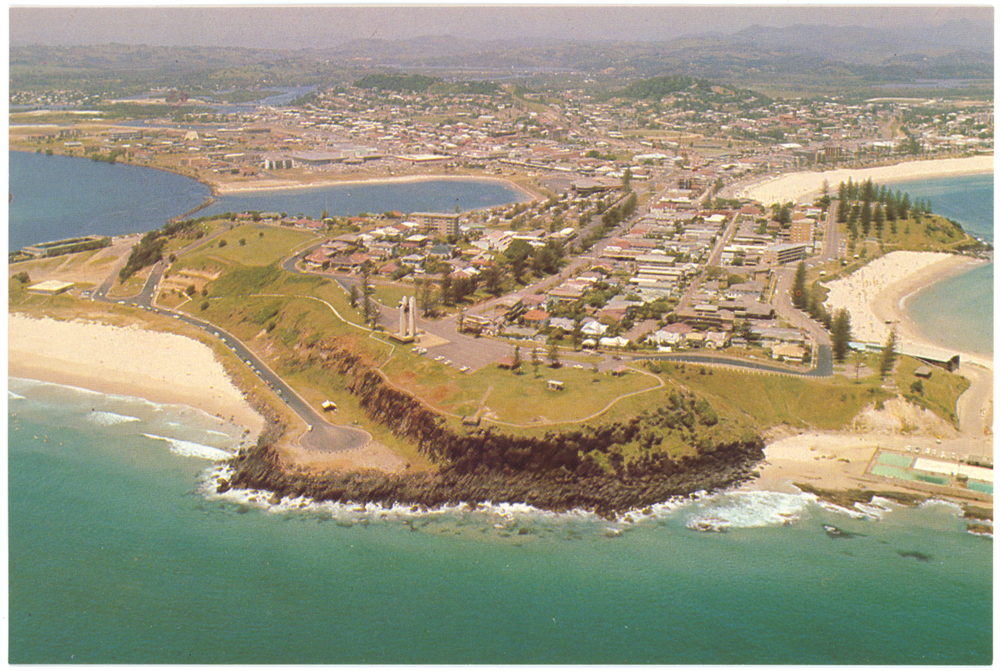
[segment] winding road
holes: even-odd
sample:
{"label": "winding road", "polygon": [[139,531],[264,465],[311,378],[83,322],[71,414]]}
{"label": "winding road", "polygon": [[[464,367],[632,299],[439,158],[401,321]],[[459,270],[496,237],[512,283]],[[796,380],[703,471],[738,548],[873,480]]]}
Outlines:
{"label": "winding road", "polygon": [[[372,436],[362,429],[332,424],[289,385],[243,342],[228,331],[183,311],[166,309],[156,305],[156,296],[168,263],[162,260],[153,267],[139,294],[115,301],[106,297],[120,269],[120,263],[94,294],[94,299],[137,307],[180,320],[218,339],[229,348],[308,426],[308,430],[297,439],[301,447],[320,452],[337,452],[361,448],[370,442]],[[621,357],[627,360],[671,360],[730,367],[750,372],[811,377],[826,377],[833,374],[829,337],[820,325],[791,307],[788,291],[793,272],[790,268],[780,271],[776,297],[778,311],[809,332],[818,344],[814,368],[807,372],[721,355],[702,353],[654,354]],[[438,321],[417,320],[418,326],[437,340],[427,347],[439,360],[463,370],[477,370],[509,354],[511,345],[494,339],[476,337],[458,332],[456,316]],[[306,274],[297,264],[318,245],[311,243],[282,261],[281,268],[291,273]],[[398,318],[397,308],[376,303],[380,312],[379,321],[392,327]],[[336,282],[346,291],[358,283],[358,277],[315,272]],[[220,235],[223,231],[218,232],[193,242],[177,253],[184,254]],[[547,278],[526,290],[536,290],[548,284],[561,281],[568,274],[565,270],[559,275]],[[734,225],[732,221],[719,242],[728,238]],[[476,310],[481,311],[489,306],[479,305]],[[574,262],[584,262],[583,257],[577,257]]]}
{"label": "winding road", "polygon": [[[298,437],[298,445],[316,452],[341,452],[363,447],[371,441],[371,434],[359,428],[331,424],[322,412],[313,407],[275,372],[243,342],[224,329],[181,311],[162,308],[155,304],[155,299],[160,282],[167,267],[167,262],[162,260],[154,265],[141,291],[130,298],[117,300],[107,299],[107,293],[117,276],[118,267],[94,295],[95,300],[141,308],[159,314],[167,315],[191,325],[218,339],[235,353],[243,363],[283,400],[288,407],[308,426],[307,431]],[[180,251],[178,255],[185,253],[221,234],[221,231],[210,236],[197,240]]]}

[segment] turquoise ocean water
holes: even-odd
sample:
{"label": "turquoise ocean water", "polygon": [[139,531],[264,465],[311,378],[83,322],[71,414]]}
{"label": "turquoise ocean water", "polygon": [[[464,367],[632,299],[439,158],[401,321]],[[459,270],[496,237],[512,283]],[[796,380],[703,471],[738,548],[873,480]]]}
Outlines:
{"label": "turquoise ocean water", "polygon": [[[240,431],[194,410],[40,383],[8,379],[9,662],[20,663],[742,663],[990,664],[992,657],[992,539],[967,534],[959,509],[939,502],[911,510],[887,503],[848,511],[818,504],[811,496],[762,492],[729,493],[658,506],[652,515],[613,524],[584,514],[558,516],[504,505],[478,512],[455,510],[415,516],[404,510],[287,504],[270,509],[263,494],[232,492],[219,498],[210,487],[220,457],[236,448]],[[687,527],[698,521],[724,522],[729,533],[699,533]],[[822,525],[835,525],[847,533],[831,537]]]}
{"label": "turquoise ocean water", "polygon": [[[909,313],[924,334],[941,345],[992,356],[994,336],[994,264],[988,263],[962,274],[935,284],[912,297],[905,305]],[[911,198],[930,199],[933,211],[960,223],[967,232],[991,243],[994,239],[993,210],[993,174],[986,174],[903,182],[892,186],[910,194]]]}
{"label": "turquoise ocean water", "polygon": [[[223,498],[206,493],[203,483],[217,467],[208,458],[235,445],[234,432],[212,418],[175,407],[11,379],[9,397],[10,661],[16,663],[774,663],[832,663],[987,664],[991,661],[992,540],[967,534],[958,509],[941,503],[908,510],[887,504],[849,512],[821,506],[807,495],[765,493],[726,494],[658,508],[654,515],[629,523],[609,523],[583,514],[558,516],[517,508],[411,516],[405,511],[290,505],[271,510],[242,492]],[[725,520],[732,526],[726,534],[692,532],[686,525],[701,519]],[[830,523],[856,536],[829,536],[823,526]]]}

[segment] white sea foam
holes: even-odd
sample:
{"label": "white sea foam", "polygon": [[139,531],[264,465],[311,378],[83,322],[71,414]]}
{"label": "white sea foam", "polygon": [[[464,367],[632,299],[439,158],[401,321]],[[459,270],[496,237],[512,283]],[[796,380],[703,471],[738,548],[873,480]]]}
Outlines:
{"label": "white sea foam", "polygon": [[132,422],[141,421],[136,417],[104,411],[95,411],[89,412],[85,419],[100,426],[110,426]]}
{"label": "white sea foam", "polygon": [[863,519],[869,515],[861,511],[844,507],[839,505],[820,500],[816,503],[825,510],[848,516],[855,519]]}
{"label": "white sea foam", "polygon": [[68,390],[81,395],[94,396],[101,396],[106,395],[99,392],[84,388],[75,386],[26,378],[20,378],[8,377],[9,381],[13,381],[21,388],[52,388]]}
{"label": "white sea foam", "polygon": [[230,464],[217,464],[204,472],[199,490],[207,499],[218,499],[275,513],[299,512],[332,518],[340,524],[370,523],[377,522],[387,523],[396,522],[413,525],[419,520],[430,521],[437,519],[454,521],[471,520],[504,532],[544,522],[592,522],[598,519],[594,513],[580,509],[557,513],[518,503],[449,504],[433,508],[418,505],[398,504],[387,506],[372,502],[366,503],[316,501],[307,497],[285,497],[274,503],[274,494],[267,490],[242,489],[232,488],[220,494],[217,489],[220,480],[232,478],[233,472]]}
{"label": "white sea foam", "polygon": [[143,433],[142,435],[153,440],[160,440],[168,443],[170,447],[170,451],[181,456],[209,459],[213,461],[230,458],[232,454],[222,449],[201,444],[152,434]]}
{"label": "white sea foam", "polygon": [[955,515],[960,517],[965,514],[960,504],[952,502],[938,499],[930,499],[921,503],[918,507],[922,509],[933,507],[941,507],[950,508]]}
{"label": "white sea foam", "polygon": [[742,492],[727,492],[697,500],[692,504],[694,509],[688,517],[687,527],[721,530],[732,528],[749,528],[786,525],[798,520],[804,513],[807,507],[817,499],[811,494],[788,494],[765,491],[746,491]]}
{"label": "white sea foam", "polygon": [[875,503],[866,504],[855,502],[854,507],[863,514],[869,517],[880,520],[886,512],[891,510],[887,508],[879,505],[872,505]]}
{"label": "white sea foam", "polygon": [[8,400],[25,400],[25,397],[12,391],[8,390]]}
{"label": "white sea foam", "polygon": [[307,497],[283,498],[276,503],[273,492],[265,490],[230,489],[221,494],[216,491],[220,480],[232,478],[232,468],[227,464],[217,464],[205,473],[201,491],[206,498],[226,500],[233,503],[281,514],[297,512],[318,515],[344,525],[394,522],[410,525],[452,521],[461,526],[472,523],[505,535],[517,529],[545,527],[547,522],[563,525],[602,523],[594,527],[595,532],[612,537],[655,519],[669,519],[687,513],[686,524],[689,528],[725,530],[732,528],[749,528],[788,525],[802,518],[810,505],[820,505],[825,509],[855,518],[879,519],[889,509],[887,501],[879,500],[861,510],[854,510],[819,501],[814,494],[792,494],[763,491],[712,493],[701,492],[630,511],[611,521],[603,520],[594,512],[581,509],[559,512],[548,511],[521,503],[502,503],[452,504],[431,508],[419,505],[399,504],[385,506],[377,503],[337,502],[316,501]]}
{"label": "white sea foam", "polygon": [[892,500],[877,496],[872,496],[871,505],[876,506],[887,512],[894,510],[898,507],[896,502]]}

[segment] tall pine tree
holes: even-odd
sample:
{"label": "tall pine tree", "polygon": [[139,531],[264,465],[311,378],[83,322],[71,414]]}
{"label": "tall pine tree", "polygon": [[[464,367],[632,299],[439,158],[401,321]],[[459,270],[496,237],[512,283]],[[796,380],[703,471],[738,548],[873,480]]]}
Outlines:
{"label": "tall pine tree", "polygon": [[806,283],[806,267],[804,262],[800,262],[795,273],[792,291],[792,300],[793,306],[801,310],[805,310],[809,304],[809,298]]}
{"label": "tall pine tree", "polygon": [[873,215],[873,220],[876,231],[879,238],[882,238],[884,226],[885,218],[881,203],[878,203],[875,208]]}
{"label": "tall pine tree", "polygon": [[834,358],[839,362],[843,362],[845,360],[851,337],[851,333],[850,316],[846,309],[841,308],[836,314],[832,326],[832,346]]}
{"label": "tall pine tree", "polygon": [[899,217],[904,220],[909,219],[909,211],[911,206],[908,193],[903,193],[902,197],[901,199],[897,199],[899,203]]}
{"label": "tall pine tree", "polygon": [[879,371],[881,379],[885,379],[893,370],[898,355],[897,346],[897,336],[894,328],[890,333],[884,346],[881,355],[879,363]]}
{"label": "tall pine tree", "polygon": [[865,237],[868,237],[871,229],[872,219],[872,211],[870,201],[865,200],[862,205],[860,216],[860,220],[863,233]]}
{"label": "tall pine tree", "polygon": [[836,216],[837,223],[846,223],[849,213],[850,206],[848,200],[848,195],[847,185],[843,182],[841,182],[838,191],[838,202]]}

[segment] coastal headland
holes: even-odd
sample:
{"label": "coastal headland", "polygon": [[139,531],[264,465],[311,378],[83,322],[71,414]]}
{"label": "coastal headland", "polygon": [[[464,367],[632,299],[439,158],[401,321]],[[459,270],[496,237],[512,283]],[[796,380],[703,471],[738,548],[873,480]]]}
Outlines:
{"label": "coastal headland", "polygon": [[[673,497],[740,486],[753,488],[807,485],[823,491],[878,491],[914,498],[938,496],[992,507],[983,497],[944,487],[932,490],[878,475],[869,468],[880,450],[916,448],[977,457],[992,456],[992,359],[963,353],[963,374],[973,385],[959,400],[957,430],[928,411],[917,411],[897,399],[860,408],[849,430],[815,431],[779,426],[761,427],[768,443],[737,420],[726,397],[695,393],[676,377],[658,391],[584,426],[552,430],[539,407],[541,420],[523,430],[501,431],[504,422],[483,411],[493,387],[486,388],[478,410],[456,412],[471,401],[452,402],[450,415],[433,410],[446,395],[460,396],[458,384],[434,387],[421,382],[419,374],[439,375],[432,366],[414,374],[405,365],[424,360],[399,353],[395,362],[358,359],[354,352],[297,325],[303,290],[326,292],[309,298],[329,305],[341,331],[366,330],[356,323],[344,330],[341,312],[349,309],[342,287],[316,276],[279,276],[274,244],[299,251],[313,242],[306,233],[245,222],[221,227],[177,250],[174,294],[163,305],[200,314],[231,329],[242,322],[240,336],[289,371],[316,370],[339,382],[353,406],[352,422],[380,425],[383,437],[355,451],[318,455],[297,440],[313,427],[297,426],[277,442],[270,437],[244,449],[233,463],[233,475],[218,486],[267,489],[279,497],[305,495],[326,500],[422,505],[514,501],[554,510],[585,508],[614,517]],[[245,402],[230,376],[205,366],[172,368],[182,360],[200,361],[208,347],[196,356],[153,334],[150,342],[135,342],[133,329],[64,322],[52,329],[25,317],[11,318],[10,358],[32,362],[11,367],[11,374],[169,402],[183,402],[247,427],[256,436],[266,423]],[[885,321],[898,321],[907,343],[932,346],[907,319],[901,300],[923,286],[976,262],[950,254],[895,252],[872,263],[840,282],[861,282],[866,290],[831,288],[830,306],[850,308],[860,339],[876,341],[885,334]],[[389,436],[416,447],[404,458],[383,444]],[[209,286],[234,268],[227,285],[237,293],[208,293]],[[660,433],[669,436],[664,450],[647,450]],[[155,359],[135,355],[150,350],[162,352],[164,370]],[[475,430],[459,426],[467,413],[477,421]],[[283,314],[296,321],[293,330],[277,325]],[[307,394],[314,405],[324,398],[315,388]],[[721,423],[712,405],[728,410]],[[196,313],[198,291],[207,298]],[[246,294],[243,286],[256,286],[256,295]],[[117,360],[136,362],[134,371]],[[59,277],[51,264],[42,271]],[[296,346],[281,348],[282,337]]]}

